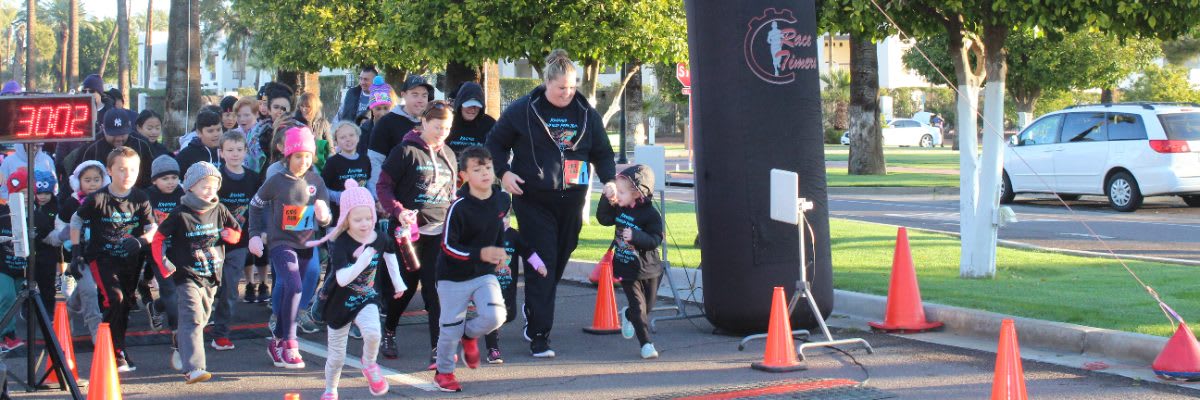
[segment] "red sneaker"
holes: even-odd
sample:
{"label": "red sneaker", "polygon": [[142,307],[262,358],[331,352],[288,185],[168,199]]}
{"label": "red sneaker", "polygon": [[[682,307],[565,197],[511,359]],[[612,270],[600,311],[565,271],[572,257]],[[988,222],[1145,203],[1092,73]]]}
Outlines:
{"label": "red sneaker", "polygon": [[448,392],[461,392],[461,386],[457,381],[453,373],[437,373],[435,376],[435,383],[441,391]]}
{"label": "red sneaker", "polygon": [[231,350],[235,348],[235,346],[229,338],[215,338],[210,344],[213,349],[220,351]]}
{"label": "red sneaker", "polygon": [[468,368],[474,369],[478,368],[480,361],[480,355],[477,338],[471,338],[464,336],[461,340],[463,348],[464,360]]}

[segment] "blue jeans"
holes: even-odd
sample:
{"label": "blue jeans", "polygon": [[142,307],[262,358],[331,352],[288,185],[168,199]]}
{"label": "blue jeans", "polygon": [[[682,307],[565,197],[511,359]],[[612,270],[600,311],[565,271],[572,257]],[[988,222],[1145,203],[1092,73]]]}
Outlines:
{"label": "blue jeans", "polygon": [[[317,287],[320,282],[319,247],[315,247],[311,249],[313,256],[308,263],[308,267],[301,276],[301,293],[299,309],[307,309],[311,303],[312,298],[315,294]],[[276,311],[281,298],[281,294],[277,290],[272,293],[272,312]],[[277,272],[273,274],[273,280],[272,287],[276,287],[279,281],[280,274]]]}

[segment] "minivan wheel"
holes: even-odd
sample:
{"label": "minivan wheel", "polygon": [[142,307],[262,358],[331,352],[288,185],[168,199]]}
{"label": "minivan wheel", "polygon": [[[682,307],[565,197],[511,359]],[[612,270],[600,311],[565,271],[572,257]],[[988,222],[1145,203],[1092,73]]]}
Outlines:
{"label": "minivan wheel", "polygon": [[1131,212],[1137,210],[1142,203],[1143,197],[1136,181],[1128,172],[1118,172],[1109,178],[1106,185],[1106,194],[1112,207],[1116,210],[1122,212]]}
{"label": "minivan wheel", "polygon": [[922,136],[919,143],[919,146],[925,148],[929,148],[933,147],[932,135],[927,134],[923,136]]}
{"label": "minivan wheel", "polygon": [[1012,186],[1007,172],[1002,172],[1002,181],[1000,203],[1003,204],[1009,204],[1013,202],[1016,194],[1012,190]]}
{"label": "minivan wheel", "polygon": [[1187,195],[1185,196],[1181,196],[1184,201],[1188,206],[1193,207],[1200,207],[1200,195]]}

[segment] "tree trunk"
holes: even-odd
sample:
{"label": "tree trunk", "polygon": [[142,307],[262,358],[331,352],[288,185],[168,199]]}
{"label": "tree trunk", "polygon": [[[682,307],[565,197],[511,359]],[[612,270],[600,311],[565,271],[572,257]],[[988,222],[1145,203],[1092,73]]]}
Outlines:
{"label": "tree trunk", "polygon": [[849,124],[849,104],[840,101],[835,104],[834,128],[839,130],[848,128]]}
{"label": "tree trunk", "polygon": [[1117,101],[1117,94],[1118,90],[1115,86],[1110,88],[1103,88],[1101,92],[1100,103],[1113,103]]}
{"label": "tree trunk", "polygon": [[983,37],[985,53],[984,61],[987,79],[985,94],[983,153],[974,187],[977,192],[972,222],[962,225],[962,250],[960,264],[960,276],[966,278],[994,278],[997,237],[997,225],[994,217],[998,211],[1004,147],[1004,102],[1005,80],[1007,71],[1005,43],[1011,29],[1008,25],[985,24]]}
{"label": "tree trunk", "polygon": [[[388,85],[392,87],[398,96],[399,95],[400,89],[407,76],[408,71],[403,70],[392,66],[384,66],[383,69],[385,81]],[[399,104],[400,99],[393,99],[395,104]]]}
{"label": "tree trunk", "polygon": [[466,82],[472,82],[479,83],[482,75],[478,68],[471,67],[463,62],[452,61],[447,64],[445,73],[446,79],[441,89],[447,99],[452,99],[457,95],[457,91],[462,84]]}
{"label": "tree trunk", "polygon": [[151,44],[153,28],[153,0],[147,0],[147,12],[145,25],[144,40],[143,74],[140,80],[144,89],[149,89],[151,84],[152,48]]}
{"label": "tree trunk", "polygon": [[596,59],[585,58],[583,61],[583,72],[581,81],[578,89],[594,108],[597,104],[597,82],[599,70],[601,67]]}
{"label": "tree trunk", "polygon": [[188,131],[191,109],[201,107],[200,65],[199,10],[198,0],[171,0],[169,19],[167,51],[167,80],[165,100],[164,143],[173,148],[177,143],[176,138]]}
{"label": "tree trunk", "polygon": [[[58,79],[57,91],[65,93],[68,91],[68,84],[67,57],[69,36],[66,29],[62,29],[59,34],[59,48],[57,61],[56,72]],[[64,26],[60,26],[60,28],[65,28]]]}
{"label": "tree trunk", "polygon": [[117,0],[117,13],[118,41],[118,89],[122,95],[128,97],[130,85],[130,63],[129,54],[130,48],[129,39],[130,35],[129,31],[128,4],[127,0]]}
{"label": "tree trunk", "polygon": [[15,38],[14,55],[14,64],[12,70],[12,79],[18,81],[24,81],[25,73],[25,60],[26,52],[24,44],[24,31],[19,30],[14,33]]}
{"label": "tree trunk", "polygon": [[[111,51],[113,46],[116,42],[117,37],[119,28],[115,24],[111,33],[101,60],[100,64],[100,68],[98,74],[102,79],[105,75],[106,68],[110,57]],[[182,22],[186,25],[186,21]]]}
{"label": "tree trunk", "polygon": [[302,89],[301,84],[302,84],[301,80],[300,73],[296,71],[291,71],[280,69],[276,71],[275,81],[286,85],[293,90],[295,94],[299,95]]}
{"label": "tree trunk", "polygon": [[77,88],[80,83],[79,74],[79,0],[68,0],[69,15],[68,20],[68,24],[69,44],[67,64],[68,72],[68,90]]}
{"label": "tree trunk", "polygon": [[502,111],[502,94],[500,84],[500,75],[498,62],[493,61],[485,61],[483,69],[483,86],[485,98],[485,112],[494,118],[498,119]]}
{"label": "tree trunk", "polygon": [[37,24],[37,20],[36,11],[37,7],[36,0],[27,0],[26,5],[27,18],[26,31],[26,52],[25,57],[26,61],[25,70],[25,91],[31,92],[36,90],[36,50],[37,52],[34,29]]}
{"label": "tree trunk", "polygon": [[626,86],[625,94],[626,120],[626,150],[633,151],[637,146],[647,144],[646,117],[645,119],[642,79],[641,62],[635,60],[625,65],[627,71],[634,70],[634,72],[625,72],[631,76]]}
{"label": "tree trunk", "polygon": [[302,74],[302,88],[296,92],[298,97],[300,94],[313,93],[319,98],[321,93],[320,76],[320,72],[308,72]]}
{"label": "tree trunk", "polygon": [[877,46],[869,40],[851,36],[850,60],[851,78],[849,114],[850,124],[850,147],[848,167],[848,173],[852,175],[886,175],[886,165],[882,148],[882,133],[880,123]]}
{"label": "tree trunk", "polygon": [[1020,94],[1010,91],[1017,113],[1017,131],[1022,130],[1032,121],[1033,113],[1037,102],[1040,97],[1041,90],[1034,90],[1027,93]]}
{"label": "tree trunk", "polygon": [[618,85],[616,89],[610,96],[610,104],[602,118],[602,122],[604,126],[607,126],[612,117],[616,115],[621,109],[621,97],[634,74],[640,73],[641,68],[640,64],[630,68],[628,72],[624,74],[622,80]]}

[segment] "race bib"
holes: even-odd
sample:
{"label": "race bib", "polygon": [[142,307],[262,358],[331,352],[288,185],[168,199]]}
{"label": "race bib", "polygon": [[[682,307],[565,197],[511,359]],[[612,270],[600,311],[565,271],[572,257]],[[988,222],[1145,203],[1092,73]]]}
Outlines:
{"label": "race bib", "polygon": [[587,185],[589,182],[588,162],[577,160],[565,160],[563,169],[564,177],[564,184],[573,185]]}
{"label": "race bib", "polygon": [[292,231],[302,231],[315,229],[314,218],[314,208],[309,206],[284,205],[282,212],[282,221],[281,225],[283,230]]}

